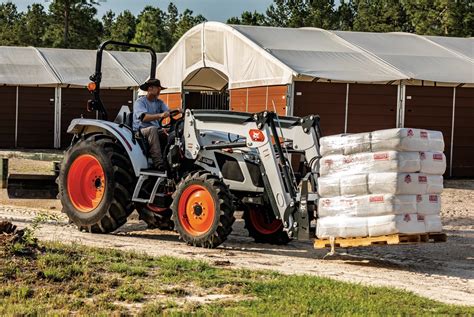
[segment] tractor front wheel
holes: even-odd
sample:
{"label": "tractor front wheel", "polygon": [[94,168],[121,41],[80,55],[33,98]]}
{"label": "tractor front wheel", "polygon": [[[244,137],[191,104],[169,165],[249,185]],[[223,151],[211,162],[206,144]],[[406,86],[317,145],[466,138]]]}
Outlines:
{"label": "tractor front wheel", "polygon": [[135,183],[135,178],[133,174],[131,164],[123,147],[108,136],[100,134],[96,134],[85,138],[70,147],[65,154],[58,181],[60,197],[63,209],[71,221],[81,230],[97,233],[108,233],[117,229],[126,222],[127,218],[134,209],[131,201],[132,193]]}
{"label": "tractor front wheel", "polygon": [[231,194],[226,185],[217,177],[208,172],[200,171],[188,175],[178,186],[176,191],[173,196],[174,199],[171,208],[173,212],[173,220],[177,231],[182,239],[189,244],[194,246],[210,248],[215,248],[226,240],[232,229],[232,225],[235,220],[233,215],[234,211],[234,207]]}

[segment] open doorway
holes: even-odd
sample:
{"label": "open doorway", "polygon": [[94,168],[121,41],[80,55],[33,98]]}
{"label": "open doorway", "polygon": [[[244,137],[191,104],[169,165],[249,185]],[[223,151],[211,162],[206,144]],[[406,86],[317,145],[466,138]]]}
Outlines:
{"label": "open doorway", "polygon": [[228,77],[217,69],[206,67],[204,68],[199,68],[188,75],[183,82],[183,104],[185,108],[194,109],[225,110],[229,110]]}

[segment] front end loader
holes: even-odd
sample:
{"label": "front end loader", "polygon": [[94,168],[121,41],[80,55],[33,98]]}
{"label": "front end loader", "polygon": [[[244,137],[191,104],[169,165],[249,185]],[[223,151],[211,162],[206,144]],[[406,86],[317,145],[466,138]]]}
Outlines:
{"label": "front end loader", "polygon": [[[226,240],[232,230],[235,210],[243,210],[245,223],[250,235],[258,242],[284,244],[293,239],[310,239],[315,236],[314,224],[317,202],[316,183],[319,158],[319,117],[315,115],[302,118],[292,117],[278,117],[274,112],[246,113],[227,111],[199,110],[172,111],[170,121],[161,125],[172,137],[162,143],[163,154],[167,162],[167,170],[163,172],[153,170],[149,157],[147,140],[137,131],[132,130],[130,110],[124,105],[114,122],[107,121],[107,112],[100,98],[101,68],[102,52],[109,45],[119,45],[149,50],[151,57],[150,79],[155,77],[156,55],[152,48],[140,45],[110,41],[102,43],[97,52],[96,71],[91,77],[92,82],[88,87],[94,97],[88,103],[88,110],[99,112],[101,120],[85,119],[73,119],[67,131],[75,136],[65,154],[58,180],[60,197],[64,211],[73,223],[81,230],[97,233],[108,233],[116,230],[126,222],[129,215],[136,209],[142,219],[152,227],[176,230],[182,240],[191,245],[211,248],[216,247]],[[302,157],[299,171],[294,171],[290,162],[292,154]]]}

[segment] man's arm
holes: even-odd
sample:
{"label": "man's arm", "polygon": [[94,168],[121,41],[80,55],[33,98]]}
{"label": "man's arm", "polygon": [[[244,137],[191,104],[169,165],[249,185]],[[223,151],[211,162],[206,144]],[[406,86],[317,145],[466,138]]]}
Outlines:
{"label": "man's arm", "polygon": [[152,121],[159,120],[162,118],[165,118],[169,116],[169,112],[166,111],[166,112],[155,114],[150,114],[146,113],[142,114],[141,121],[144,122],[148,122]]}

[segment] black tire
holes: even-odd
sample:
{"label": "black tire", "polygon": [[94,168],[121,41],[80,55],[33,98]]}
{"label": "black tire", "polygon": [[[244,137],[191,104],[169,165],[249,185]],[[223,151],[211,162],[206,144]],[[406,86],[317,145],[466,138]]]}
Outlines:
{"label": "black tire", "polygon": [[[65,153],[58,180],[59,190],[59,195],[64,211],[71,221],[81,230],[96,233],[108,233],[114,231],[124,224],[134,208],[131,200],[136,181],[131,163],[125,150],[120,144],[110,137],[102,134],[93,134],[85,137],[70,147]],[[91,157],[96,160],[103,171],[105,181],[105,185],[99,184],[94,186],[102,186],[102,197],[99,203],[92,210],[86,211],[81,211],[76,202],[82,192],[69,193],[74,190],[68,188],[68,177],[74,162],[79,159],[85,157]],[[86,180],[87,174],[75,173],[75,175],[71,175],[71,182],[74,180],[80,181],[82,174]]]}
{"label": "black tire", "polygon": [[249,231],[249,236],[253,238],[256,243],[266,243],[276,245],[283,245],[288,244],[291,240],[283,229],[283,223],[275,217],[270,206],[246,205],[244,209],[243,218],[245,222],[245,228]]}
{"label": "black tire", "polygon": [[157,229],[167,231],[172,231],[174,228],[174,224],[171,219],[172,215],[172,209],[167,209],[163,211],[158,212],[154,211],[146,205],[141,205],[136,207],[137,211],[139,214],[139,219],[144,221],[147,225],[149,229]]}
{"label": "black tire", "polygon": [[[181,239],[190,245],[208,248],[215,248],[225,241],[232,230],[232,226],[235,220],[234,215],[234,207],[231,193],[225,184],[217,177],[206,171],[199,171],[190,174],[178,184],[177,189],[173,195],[173,202],[171,206],[173,214],[172,219],[175,225],[175,229],[179,234]],[[204,202],[204,207],[200,208],[203,218],[208,214],[212,216],[206,217],[208,225],[202,225],[209,228],[205,231],[189,230],[190,226],[186,216],[182,215],[186,213],[187,193],[195,188],[199,188],[209,198],[208,203]],[[193,208],[193,216],[200,217],[201,213],[196,214],[198,206]],[[211,207],[213,211],[210,211]]]}

